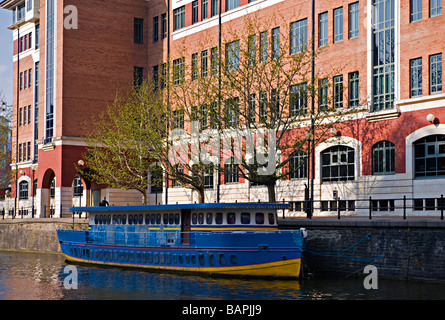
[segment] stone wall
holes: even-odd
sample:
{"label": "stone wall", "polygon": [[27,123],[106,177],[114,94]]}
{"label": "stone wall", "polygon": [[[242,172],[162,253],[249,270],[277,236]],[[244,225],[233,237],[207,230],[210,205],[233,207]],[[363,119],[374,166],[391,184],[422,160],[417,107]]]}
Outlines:
{"label": "stone wall", "polygon": [[304,227],[308,230],[307,247],[305,254],[305,271],[314,274],[331,274],[344,275],[363,274],[363,270],[366,265],[373,265],[377,268],[379,276],[403,279],[445,281],[445,220],[414,220],[376,219],[371,220],[363,219],[345,219],[341,220],[327,219],[286,219],[281,221],[284,228]]}
{"label": "stone wall", "polygon": [[[58,229],[71,229],[73,225],[72,220],[68,219],[8,219],[4,220],[0,220],[0,250],[14,250],[50,252],[61,252],[56,231]],[[87,224],[85,221],[75,219],[75,228],[86,228]]]}

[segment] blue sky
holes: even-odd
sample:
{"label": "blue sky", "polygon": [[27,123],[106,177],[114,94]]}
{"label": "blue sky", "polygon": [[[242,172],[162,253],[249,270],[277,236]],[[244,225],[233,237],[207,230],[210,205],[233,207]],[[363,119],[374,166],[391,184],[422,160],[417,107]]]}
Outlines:
{"label": "blue sky", "polygon": [[6,99],[7,104],[12,104],[13,75],[12,52],[12,31],[6,28],[12,24],[12,15],[10,10],[0,9],[0,92],[4,92],[3,93]]}

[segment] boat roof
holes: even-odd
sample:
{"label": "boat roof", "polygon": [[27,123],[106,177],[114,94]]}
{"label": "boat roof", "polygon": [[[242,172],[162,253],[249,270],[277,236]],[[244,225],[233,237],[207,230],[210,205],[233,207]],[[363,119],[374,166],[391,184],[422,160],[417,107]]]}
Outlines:
{"label": "boat roof", "polygon": [[68,210],[72,212],[86,211],[87,212],[103,212],[101,213],[110,212],[123,211],[127,212],[140,211],[157,211],[168,210],[191,209],[290,209],[290,204],[284,203],[249,202],[243,203],[233,202],[235,203],[205,203],[183,204],[139,205],[115,206],[104,206],[82,207],[72,207]]}

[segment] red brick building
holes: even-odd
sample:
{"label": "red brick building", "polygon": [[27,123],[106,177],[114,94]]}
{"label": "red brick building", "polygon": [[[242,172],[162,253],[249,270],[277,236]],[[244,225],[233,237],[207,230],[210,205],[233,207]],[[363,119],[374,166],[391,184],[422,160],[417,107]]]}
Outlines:
{"label": "red brick building", "polygon": [[[112,103],[117,89],[125,90],[133,81],[136,72],[146,76],[161,75],[168,56],[171,62],[181,57],[186,68],[190,67],[193,54],[198,54],[200,66],[205,62],[210,71],[213,48],[218,49],[220,34],[223,42],[234,29],[242,35],[245,18],[256,16],[258,27],[268,37],[299,37],[295,41],[309,43],[314,39],[315,48],[319,50],[314,64],[316,72],[336,71],[333,81],[343,85],[344,89],[340,103],[342,107],[355,109],[350,124],[315,148],[315,170],[306,169],[307,174],[279,182],[276,189],[277,198],[295,202],[295,214],[303,214],[300,203],[304,198],[304,183],[312,179],[316,212],[336,210],[338,197],[344,200],[345,211],[351,214],[367,214],[368,198],[372,197],[372,209],[387,214],[400,212],[403,195],[414,214],[437,214],[440,196],[445,189],[445,102],[443,83],[443,55],[445,51],[445,17],[442,0],[375,0],[343,1],[223,0],[145,1],[141,0],[109,1],[3,0],[0,6],[13,12],[14,18],[10,27],[14,35],[14,83],[13,168],[17,173],[18,180],[12,191],[15,208],[34,206],[39,216],[48,216],[50,206],[58,216],[67,208],[80,202],[92,206],[105,196],[111,204],[139,203],[136,194],[108,189],[79,178],[75,168],[85,149],[82,135],[91,116]],[[219,185],[220,200],[257,201],[267,194],[264,187],[252,185],[247,181],[240,179]],[[148,189],[152,202],[165,201],[167,192],[169,202],[189,202],[197,198],[190,190],[175,187],[170,183],[154,193]],[[208,178],[206,201],[216,201],[216,175]],[[279,24],[272,27],[265,22],[279,16]]]}

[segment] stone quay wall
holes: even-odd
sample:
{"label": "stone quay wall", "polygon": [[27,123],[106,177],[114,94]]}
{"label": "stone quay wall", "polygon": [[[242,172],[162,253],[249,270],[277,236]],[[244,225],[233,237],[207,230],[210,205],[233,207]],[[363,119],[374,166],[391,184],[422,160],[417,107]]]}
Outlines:
{"label": "stone quay wall", "polygon": [[445,220],[427,218],[423,219],[386,219],[382,218],[369,220],[365,218],[345,218],[340,220],[336,219],[280,219],[281,229],[306,227],[308,235],[306,246],[304,268],[305,273],[329,275],[333,274],[345,276],[350,275],[364,275],[364,269],[368,264],[377,267],[378,276],[401,279],[420,280],[445,281]]}

